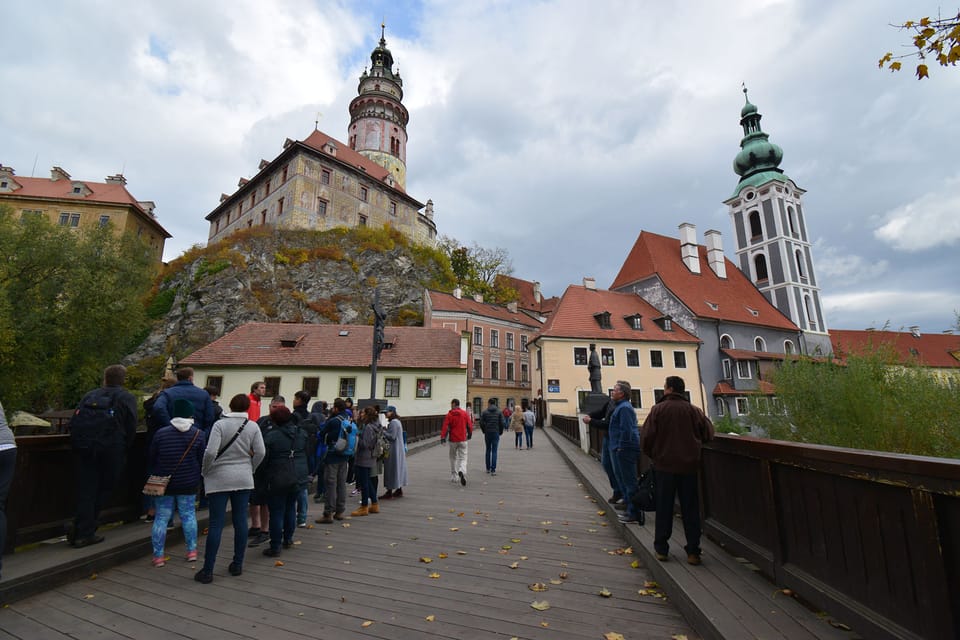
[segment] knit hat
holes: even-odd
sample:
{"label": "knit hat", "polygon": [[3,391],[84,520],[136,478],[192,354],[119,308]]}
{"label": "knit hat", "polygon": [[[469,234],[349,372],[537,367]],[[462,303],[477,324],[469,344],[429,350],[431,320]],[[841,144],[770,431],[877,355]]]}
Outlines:
{"label": "knit hat", "polygon": [[195,414],[194,404],[189,400],[182,398],[174,399],[172,410],[173,408],[173,413],[172,417],[177,418],[193,418]]}
{"label": "knit hat", "polygon": [[397,411],[396,407],[392,405],[390,405],[386,407],[385,411],[386,413],[390,413],[391,412],[396,413]]}

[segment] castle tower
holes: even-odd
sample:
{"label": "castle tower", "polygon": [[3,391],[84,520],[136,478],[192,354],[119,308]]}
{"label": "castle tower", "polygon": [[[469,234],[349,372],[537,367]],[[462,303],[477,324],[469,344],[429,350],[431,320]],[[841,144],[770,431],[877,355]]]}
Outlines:
{"label": "castle tower", "polygon": [[399,70],[393,71],[394,60],[384,38],[385,25],[382,24],[381,40],[371,54],[371,66],[369,72],[365,69],[360,77],[357,96],[351,102],[349,106],[351,121],[348,128],[349,146],[372,161],[389,170],[401,187],[405,189],[407,132],[406,127],[409,120],[408,110],[402,105],[403,89]]}
{"label": "castle tower", "polygon": [[744,135],[740,144],[741,148],[734,161],[734,172],[741,177],[731,197],[723,203],[728,205],[735,235],[737,263],[741,270],[774,305],[803,330],[804,344],[801,350],[811,355],[831,353],[831,343],[822,309],[820,290],[814,268],[810,239],[806,227],[802,199],[804,192],[779,167],[783,154],[782,149],[768,140],[760,125],[761,116],[748,98],[740,114]]}

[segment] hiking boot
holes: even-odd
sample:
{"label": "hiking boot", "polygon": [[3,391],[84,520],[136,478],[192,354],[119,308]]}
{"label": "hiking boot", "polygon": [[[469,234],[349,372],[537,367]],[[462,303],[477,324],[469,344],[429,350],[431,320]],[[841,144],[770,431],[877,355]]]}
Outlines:
{"label": "hiking boot", "polygon": [[199,570],[201,571],[196,572],[194,576],[195,581],[205,584],[212,583],[213,579],[212,573],[203,570]]}
{"label": "hiking boot", "polygon": [[81,548],[103,542],[106,539],[103,537],[95,534],[89,537],[80,539],[75,539],[72,546],[75,548]]}
{"label": "hiking boot", "polygon": [[242,575],[242,566],[232,561],[228,568],[228,572],[233,576],[238,576]]}
{"label": "hiking boot", "polygon": [[663,553],[655,552],[655,556],[658,561],[665,562],[669,560],[669,556],[667,554]]}
{"label": "hiking boot", "polygon": [[269,533],[261,531],[248,542],[248,547],[256,547],[262,544],[270,539]]}
{"label": "hiking boot", "polygon": [[688,554],[687,559],[688,564],[693,565],[701,565],[702,563],[700,554],[690,553],[692,554]]}
{"label": "hiking boot", "polygon": [[332,524],[334,521],[333,517],[330,513],[326,513],[320,518],[315,519],[315,522],[321,524]]}
{"label": "hiking boot", "polygon": [[386,500],[391,499],[395,496],[393,496],[393,491],[391,490],[387,490],[385,494],[382,495],[377,499],[382,500]]}
{"label": "hiking boot", "polygon": [[396,489],[393,493],[393,498],[399,498],[403,497],[402,488],[398,489]]}
{"label": "hiking boot", "polygon": [[380,512],[379,505],[378,503],[373,503],[371,504],[370,504],[368,509],[368,513],[373,513],[375,514]]}
{"label": "hiking boot", "polygon": [[333,516],[334,519],[340,521],[344,520],[344,512],[340,511],[337,511]]}
{"label": "hiking boot", "polygon": [[269,557],[278,557],[282,554],[280,549],[274,549],[269,547],[263,550],[263,555]]}
{"label": "hiking boot", "polygon": [[369,514],[369,510],[367,506],[360,506],[356,511],[351,512],[350,516],[353,517],[367,516]]}

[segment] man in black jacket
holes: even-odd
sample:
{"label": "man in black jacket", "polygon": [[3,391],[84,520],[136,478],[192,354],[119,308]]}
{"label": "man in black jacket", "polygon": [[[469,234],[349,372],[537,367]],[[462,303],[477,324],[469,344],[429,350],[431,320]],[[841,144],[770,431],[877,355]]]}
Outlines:
{"label": "man in black jacket", "polygon": [[79,548],[102,542],[105,538],[96,534],[100,512],[111,496],[119,480],[126,461],[126,454],[134,442],[138,416],[137,403],[133,395],[123,388],[127,369],[117,363],[106,368],[103,375],[103,387],[89,392],[82,399],[70,422],[71,441],[73,452],[77,501],[76,519],[66,527],[68,540],[74,547]]}
{"label": "man in black jacket", "polygon": [[479,420],[480,424],[485,440],[485,458],[486,472],[492,475],[496,475],[496,471],[498,452],[500,437],[504,428],[504,419],[496,404],[496,400],[491,398],[488,402],[488,406],[486,410],[481,413]]}

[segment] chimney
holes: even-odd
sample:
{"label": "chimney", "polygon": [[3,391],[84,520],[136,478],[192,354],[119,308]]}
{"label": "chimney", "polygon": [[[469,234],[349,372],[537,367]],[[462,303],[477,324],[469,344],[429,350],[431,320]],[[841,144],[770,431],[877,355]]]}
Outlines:
{"label": "chimney", "polygon": [[118,173],[118,174],[111,176],[107,176],[104,181],[109,184],[115,184],[126,185],[127,181],[123,174]]}
{"label": "chimney", "polygon": [[913,325],[915,326],[910,326],[909,328],[911,335],[915,338],[919,338],[921,337],[920,330],[919,326]]}
{"label": "chimney", "polygon": [[156,217],[154,211],[156,206],[154,201],[138,201],[138,205],[147,213],[153,217]]}
{"label": "chimney", "polygon": [[596,283],[595,278],[591,277],[583,277],[583,285],[585,289],[596,291]]}
{"label": "chimney", "polygon": [[720,278],[726,278],[725,263],[724,255],[722,245],[722,236],[720,231],[710,229],[705,232],[705,242],[707,249],[707,253],[708,263],[712,271]]}
{"label": "chimney", "polygon": [[71,176],[64,170],[58,166],[54,166],[51,170],[51,180],[55,182],[60,179],[69,180]]}
{"label": "chimney", "polygon": [[507,310],[514,314],[518,312],[518,305],[517,301],[514,301],[507,304]]}
{"label": "chimney", "polygon": [[483,303],[484,299],[483,300],[483,295],[478,293],[474,293],[473,296],[474,301],[479,303]]}
{"label": "chimney", "polygon": [[15,175],[15,170],[11,167],[5,166],[0,163],[0,173],[5,173],[11,176]]}
{"label": "chimney", "polygon": [[455,287],[457,288],[454,288],[452,293],[455,298],[459,300],[460,299],[462,299],[463,292],[461,288],[459,287]]}
{"label": "chimney", "polygon": [[686,222],[679,225],[681,249],[681,257],[685,265],[692,273],[699,274],[700,270],[698,247],[696,239],[696,229],[695,225]]}
{"label": "chimney", "polygon": [[539,305],[542,300],[541,283],[537,281],[533,281],[533,299],[535,303]]}
{"label": "chimney", "polygon": [[432,199],[428,199],[425,209],[425,215],[428,219],[433,220],[434,216],[434,204]]}

